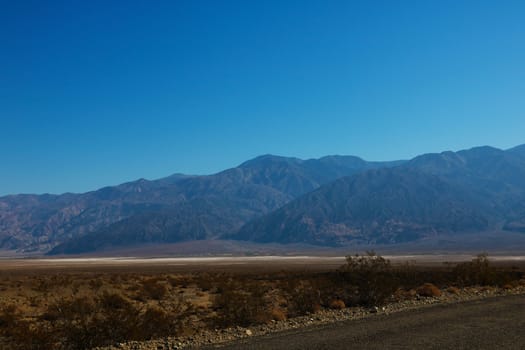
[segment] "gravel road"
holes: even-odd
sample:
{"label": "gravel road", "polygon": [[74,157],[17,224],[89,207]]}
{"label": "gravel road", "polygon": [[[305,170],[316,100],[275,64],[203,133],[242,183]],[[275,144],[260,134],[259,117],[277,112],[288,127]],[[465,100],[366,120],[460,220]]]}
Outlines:
{"label": "gravel road", "polygon": [[525,295],[492,298],[461,303],[440,305],[363,319],[266,335],[248,338],[232,343],[205,347],[201,349],[284,349],[288,350],[301,349],[469,349],[525,349]]}

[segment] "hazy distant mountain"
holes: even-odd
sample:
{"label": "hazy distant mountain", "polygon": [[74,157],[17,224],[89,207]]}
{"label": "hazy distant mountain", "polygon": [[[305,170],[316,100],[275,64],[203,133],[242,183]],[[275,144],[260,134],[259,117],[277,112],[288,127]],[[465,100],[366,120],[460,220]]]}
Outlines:
{"label": "hazy distant mountain", "polygon": [[202,239],[217,238],[235,232],[244,224],[250,220],[270,212],[282,206],[298,196],[313,190],[323,184],[340,177],[367,169],[400,164],[397,162],[367,162],[355,157],[336,156],[304,161],[299,159],[265,155],[246,162],[235,168],[210,176],[195,177],[177,182],[177,188],[185,200],[171,207],[160,210],[138,213],[87,235],[69,240],[53,249],[51,253],[76,253],[127,245],[146,243],[175,242]]}
{"label": "hazy distant mountain", "polygon": [[298,242],[334,245],[349,243],[391,243],[408,241],[446,231],[463,231],[484,230],[488,228],[488,220],[485,208],[479,208],[474,205],[475,201],[466,192],[455,187],[437,177],[410,169],[396,167],[392,169],[373,170],[338,180],[292,202],[275,212],[247,224],[232,238],[262,242],[280,242],[285,243]]}
{"label": "hazy distant mountain", "polygon": [[0,248],[10,249],[46,251],[66,241],[85,247],[93,245],[99,247],[121,244],[136,244],[152,241],[174,241],[218,237],[226,233],[234,232],[249,220],[275,210],[291,200],[332,180],[367,169],[398,164],[398,162],[367,162],[355,157],[337,156],[305,161],[298,159],[266,155],[256,158],[231,169],[209,176],[188,176],[179,174],[153,181],[143,179],[82,194],[46,195],[21,195],[0,197]]}
{"label": "hazy distant mountain", "polygon": [[400,166],[389,169],[371,170],[337,180],[295,200],[276,211],[247,224],[237,233],[231,236],[236,239],[263,242],[298,242],[334,245],[350,243],[393,243],[427,237],[441,233],[454,234],[489,230],[496,232],[502,230],[525,231],[525,159],[518,154],[523,147],[505,151],[489,147],[480,147],[465,151],[422,155]]}
{"label": "hazy distant mountain", "polygon": [[206,239],[232,239],[263,242],[339,245],[350,243],[392,243],[405,242],[447,234],[458,235],[471,232],[525,232],[525,145],[505,151],[489,147],[480,147],[463,151],[421,155],[409,161],[383,162],[367,162],[354,156],[332,156],[308,160],[267,155],[250,160],[237,167],[210,176],[188,176],[179,174],[153,181],[143,179],[82,194],[8,196],[0,198],[0,248],[57,253],[75,253],[106,250],[150,243],[158,244]]}
{"label": "hazy distant mountain", "polygon": [[509,153],[512,153],[519,156],[524,157],[525,157],[525,144],[523,145],[517,146],[508,150]]}
{"label": "hazy distant mountain", "polygon": [[155,211],[164,209],[183,199],[176,189],[176,182],[189,177],[177,175],[172,177],[155,181],[139,180],[113,187],[106,187],[99,190],[83,194],[43,195],[13,195],[0,198],[0,248],[9,249],[19,249],[27,251],[37,250],[44,251],[72,237],[77,237],[114,223],[132,215],[146,211]]}

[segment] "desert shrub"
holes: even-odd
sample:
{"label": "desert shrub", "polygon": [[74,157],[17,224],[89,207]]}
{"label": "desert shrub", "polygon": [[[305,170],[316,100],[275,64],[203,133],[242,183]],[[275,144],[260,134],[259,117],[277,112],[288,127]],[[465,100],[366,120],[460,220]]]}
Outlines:
{"label": "desert shrub", "polygon": [[50,281],[51,285],[55,287],[58,287],[63,288],[69,286],[70,286],[73,281],[73,280],[72,276],[65,274],[59,274],[51,276]]}
{"label": "desert shrub", "polygon": [[50,348],[45,346],[45,344],[38,344],[42,342],[37,341],[36,337],[32,336],[32,331],[30,328],[30,322],[24,320],[23,316],[17,306],[10,304],[5,304],[0,307],[0,337],[9,341],[12,349],[30,349],[34,348],[40,350],[46,350]]}
{"label": "desert shrub", "polygon": [[93,303],[89,300],[85,298],[76,298],[72,300],[61,300],[57,302],[53,303],[48,306],[46,310],[40,317],[43,320],[55,322],[56,321],[67,321],[71,320],[75,318],[79,315],[87,315],[91,314],[95,311],[95,307]]}
{"label": "desert shrub", "polygon": [[417,294],[424,297],[437,297],[441,296],[441,292],[440,289],[433,284],[431,283],[426,283],[416,289]]}
{"label": "desert shrub", "polygon": [[266,288],[260,283],[250,283],[230,280],[221,284],[218,289],[219,291],[215,297],[213,307],[216,309],[217,315],[215,322],[218,326],[225,327],[233,325],[248,326],[254,324],[267,322],[271,319],[271,315],[268,309],[268,303],[265,298]]}
{"label": "desert shrub", "polygon": [[43,320],[51,322],[64,349],[87,349],[97,346],[109,345],[116,341],[122,341],[135,339],[139,333],[140,321],[140,311],[128,300],[119,294],[106,292],[94,300],[89,300],[85,298],[76,298],[72,300],[62,300],[49,306],[42,316]]}
{"label": "desert shrub", "polygon": [[98,291],[104,284],[103,280],[100,278],[94,278],[90,280],[88,284],[91,290]]}
{"label": "desert shrub", "polygon": [[335,299],[331,301],[330,300],[329,307],[331,309],[336,309],[338,310],[343,309],[346,307],[345,302],[339,299]]}
{"label": "desert shrub", "polygon": [[51,281],[46,278],[40,278],[33,282],[33,284],[32,289],[37,292],[44,294],[42,295],[47,295],[47,294],[51,289],[52,285]]}
{"label": "desert shrub", "polygon": [[57,341],[56,332],[49,324],[36,324],[26,320],[19,320],[11,337],[11,349],[22,350],[30,349],[33,350],[53,350],[59,348],[60,346]]}
{"label": "desert shrub", "polygon": [[486,252],[478,255],[472,261],[458,264],[453,270],[453,278],[457,284],[464,286],[471,285],[479,285],[483,286],[494,285],[498,285],[502,286],[520,278],[521,274],[519,271],[502,270],[498,270],[491,265]]}
{"label": "desert shrub", "polygon": [[291,281],[287,287],[285,292],[287,301],[287,308],[289,317],[294,317],[316,312],[320,310],[321,304],[320,290],[314,286],[311,281],[306,281],[300,280],[298,281]]}
{"label": "desert shrub", "polygon": [[56,349],[56,339],[53,331],[47,324],[36,324],[23,318],[16,306],[12,305],[5,305],[0,308],[0,336],[10,340],[10,349],[24,349],[47,350]]}
{"label": "desert shrub", "polygon": [[[10,283],[10,289],[14,289],[18,283],[32,292],[28,294],[22,291],[18,293],[18,299],[12,304],[0,304],[0,349],[70,350],[79,349],[89,349],[94,347],[111,345],[117,342],[149,339],[166,336],[175,336],[184,332],[189,332],[188,324],[192,321],[200,322],[190,304],[185,302],[182,295],[174,295],[155,306],[138,303],[130,299],[137,291],[129,292],[127,287],[130,282],[145,294],[149,300],[166,295],[158,290],[167,289],[166,282],[158,277],[149,278],[144,285],[153,287],[144,292],[142,283],[143,277],[133,279],[128,275],[123,275],[117,279],[124,284],[108,287],[109,279],[108,275],[98,276],[88,276],[88,280],[72,279],[71,275],[62,276],[52,275],[39,276],[33,280],[21,280]],[[93,288],[81,297],[70,296],[74,286],[79,290],[84,286]],[[14,305],[23,305],[28,302],[38,306],[30,308],[20,308]],[[58,286],[53,286],[53,282],[58,282]],[[35,291],[39,292],[38,296],[33,295]]]}
{"label": "desert shrub", "polygon": [[340,269],[342,279],[348,284],[348,288],[358,296],[357,303],[365,305],[377,305],[382,304],[394,293],[398,286],[389,260],[377,255],[372,251],[363,256],[358,255],[346,257],[346,263]]}
{"label": "desert shrub", "polygon": [[14,305],[8,304],[10,305],[4,305],[0,306],[0,330],[1,334],[5,335],[5,334],[9,335],[10,330],[12,329],[17,321],[19,316],[17,307]]}
{"label": "desert shrub", "polygon": [[139,291],[139,295],[146,299],[162,300],[166,295],[168,290],[166,285],[162,283],[156,279],[148,279],[142,282],[142,287]]}
{"label": "desert shrub", "polygon": [[128,309],[132,307],[131,302],[124,297],[120,294],[116,293],[104,292],[101,297],[98,298],[98,305],[101,309],[106,311],[117,310]]}
{"label": "desert shrub", "polygon": [[449,293],[457,295],[461,294],[460,293],[460,289],[456,287],[452,286],[448,287],[446,291]]}
{"label": "desert shrub", "polygon": [[272,319],[276,321],[281,321],[286,319],[286,313],[280,308],[273,308],[270,313]]}
{"label": "desert shrub", "polygon": [[140,315],[139,326],[139,332],[137,335],[137,340],[146,339],[151,339],[164,336],[181,334],[186,330],[186,326],[191,322],[191,315],[195,315],[196,310],[192,304],[185,301],[181,295],[178,296],[172,300],[170,304],[162,307],[149,307]]}
{"label": "desert shrub", "polygon": [[216,277],[208,273],[200,273],[195,276],[195,285],[203,291],[209,291],[213,290],[213,288],[217,286],[217,282]]}
{"label": "desert shrub", "polygon": [[167,312],[157,307],[149,307],[142,316],[139,329],[141,339],[149,339],[169,334],[177,334],[182,326],[181,318],[175,314]]}
{"label": "desert shrub", "polygon": [[487,254],[483,253],[478,255],[477,257],[470,262],[462,263],[458,264],[454,269],[454,273],[460,284],[469,285],[477,284],[478,285],[485,285],[490,284],[491,280],[490,276],[492,273],[489,262]]}

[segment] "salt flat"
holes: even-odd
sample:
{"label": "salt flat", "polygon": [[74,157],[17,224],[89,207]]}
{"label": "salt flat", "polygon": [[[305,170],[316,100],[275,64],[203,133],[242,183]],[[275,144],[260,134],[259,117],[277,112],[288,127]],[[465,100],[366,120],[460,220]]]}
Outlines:
{"label": "salt flat", "polygon": [[[304,255],[291,256],[277,255],[269,255],[267,256],[238,256],[154,257],[150,258],[138,257],[86,257],[64,258],[35,258],[15,259],[9,258],[0,260],[0,270],[22,269],[70,268],[125,267],[178,267],[192,269],[196,268],[205,269],[221,268],[222,269],[235,268],[248,269],[255,268],[259,269],[268,268],[273,270],[291,268],[320,269],[329,269],[336,268],[345,263],[345,256],[326,256]],[[417,265],[431,265],[438,266],[448,263],[456,263],[471,260],[476,255],[468,254],[413,254],[409,255],[383,255],[394,264],[410,263]],[[496,255],[488,257],[492,261],[498,263],[525,264],[525,255]]]}

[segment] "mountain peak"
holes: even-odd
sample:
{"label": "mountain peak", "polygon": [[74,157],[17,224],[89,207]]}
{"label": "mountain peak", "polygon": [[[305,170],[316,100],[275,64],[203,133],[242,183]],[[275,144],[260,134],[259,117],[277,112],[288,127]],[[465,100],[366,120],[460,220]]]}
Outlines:
{"label": "mountain peak", "polygon": [[458,151],[457,154],[464,156],[477,157],[491,156],[498,155],[504,152],[503,150],[494,147],[488,146],[477,146],[479,147],[475,147],[465,150]]}
{"label": "mountain peak", "polygon": [[303,162],[301,159],[292,157],[287,157],[269,154],[264,154],[266,155],[261,155],[242,163],[239,167],[242,168],[250,167],[261,164],[264,165],[268,165],[274,163],[280,163],[295,164]]}

